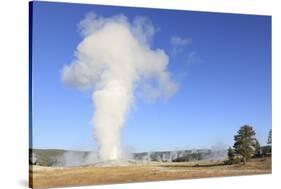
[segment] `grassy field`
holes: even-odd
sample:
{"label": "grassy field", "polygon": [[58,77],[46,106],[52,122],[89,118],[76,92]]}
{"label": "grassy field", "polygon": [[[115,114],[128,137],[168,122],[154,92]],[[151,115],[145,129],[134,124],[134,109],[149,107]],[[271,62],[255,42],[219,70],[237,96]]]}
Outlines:
{"label": "grassy field", "polygon": [[267,174],[271,173],[271,158],[261,158],[249,161],[246,165],[239,164],[231,165],[224,165],[223,162],[213,162],[207,161],[175,163],[158,163],[139,165],[112,167],[95,167],[91,166],[85,167],[78,167],[66,168],[52,167],[32,166],[30,172],[30,183],[31,187],[36,188],[58,187],[65,186],[91,185],[121,183],[136,182],[150,181],[171,180],[180,179],[203,178],[209,177],[232,176],[258,174]]}

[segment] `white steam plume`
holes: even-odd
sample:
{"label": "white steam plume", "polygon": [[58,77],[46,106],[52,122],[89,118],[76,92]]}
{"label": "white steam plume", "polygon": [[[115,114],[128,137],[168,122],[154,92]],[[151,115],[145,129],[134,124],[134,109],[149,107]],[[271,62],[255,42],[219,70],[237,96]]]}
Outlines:
{"label": "white steam plume", "polygon": [[178,85],[171,80],[170,74],[167,70],[169,59],[165,52],[160,49],[151,50],[150,43],[155,32],[155,29],[149,20],[143,17],[137,17],[131,24],[126,17],[122,15],[106,18],[97,16],[93,13],[87,15],[85,19],[81,21],[79,25],[83,39],[78,46],[75,55],[75,60],[69,65],[64,66],[62,74],[62,79],[64,83],[79,89],[89,89],[93,90],[92,99],[95,109],[92,121],[94,128],[94,136],[99,147],[99,158],[102,160],[120,159],[121,154],[120,143],[120,131],[125,121],[127,115],[134,101],[134,91],[139,84],[143,83],[145,87],[145,93],[153,99],[160,97],[169,97],[177,91]]}

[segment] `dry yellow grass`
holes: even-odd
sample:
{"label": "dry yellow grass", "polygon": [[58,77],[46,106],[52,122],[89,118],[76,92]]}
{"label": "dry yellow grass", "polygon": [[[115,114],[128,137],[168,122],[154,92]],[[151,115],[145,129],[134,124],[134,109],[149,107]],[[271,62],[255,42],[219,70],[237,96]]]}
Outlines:
{"label": "dry yellow grass", "polygon": [[58,187],[65,186],[91,185],[104,184],[122,183],[133,182],[153,181],[168,180],[183,179],[212,177],[245,175],[258,174],[266,174],[271,173],[271,159],[266,158],[249,161],[246,165],[225,165],[221,162],[196,162],[174,163],[161,163],[141,165],[136,165],[120,167],[83,167],[61,168],[48,167],[32,166],[29,174],[34,176],[30,178],[30,185],[34,188]]}

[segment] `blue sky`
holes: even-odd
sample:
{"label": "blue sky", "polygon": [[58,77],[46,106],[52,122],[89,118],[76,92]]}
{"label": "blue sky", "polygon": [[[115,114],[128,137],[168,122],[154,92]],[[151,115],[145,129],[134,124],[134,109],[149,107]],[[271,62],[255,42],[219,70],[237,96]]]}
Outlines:
{"label": "blue sky", "polygon": [[[243,124],[251,124],[255,129],[260,143],[265,144],[271,125],[271,17],[263,16],[229,14],[151,9],[71,4],[57,3],[35,2],[33,8],[33,55],[32,59],[33,67],[32,78],[33,127],[32,132],[33,148],[51,148],[85,150],[95,150],[96,146],[93,136],[93,129],[90,121],[94,110],[91,100],[91,91],[82,92],[64,85],[61,80],[61,73],[63,65],[71,63],[74,58],[74,51],[82,38],[76,25],[90,12],[94,12],[100,16],[109,17],[119,14],[123,14],[131,20],[136,16],[144,16],[151,20],[157,30],[151,45],[153,49],[158,48],[165,50],[170,59],[169,70],[180,86],[179,91],[167,101],[159,100],[153,103],[145,100],[136,93],[135,108],[130,112],[122,132],[122,143],[125,147],[139,151],[191,148],[208,148],[218,144],[232,145],[234,135]],[[171,43],[172,36],[187,42],[175,44]]]}

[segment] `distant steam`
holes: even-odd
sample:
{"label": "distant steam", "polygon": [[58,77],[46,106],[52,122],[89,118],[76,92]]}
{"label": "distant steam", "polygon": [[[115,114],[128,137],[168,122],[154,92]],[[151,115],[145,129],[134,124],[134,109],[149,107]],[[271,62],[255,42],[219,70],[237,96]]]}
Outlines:
{"label": "distant steam", "polygon": [[69,151],[65,151],[61,156],[54,158],[55,162],[53,165],[54,166],[68,167],[79,166],[83,166],[92,165],[98,162],[98,160],[97,153],[93,152]]}
{"label": "distant steam", "polygon": [[120,159],[122,154],[120,140],[120,131],[123,126],[127,116],[134,101],[134,92],[139,85],[143,86],[143,91],[149,98],[154,99],[161,97],[167,98],[173,95],[178,89],[178,85],[172,80],[167,68],[170,59],[162,49],[151,49],[150,43],[156,30],[150,21],[143,17],[137,17],[130,23],[126,16],[120,15],[108,18],[100,17],[91,12],[85,19],[81,21],[79,26],[83,39],[78,46],[75,52],[75,59],[71,64],[63,66],[62,79],[65,84],[81,89],[88,89],[93,90],[92,99],[95,109],[92,121],[94,128],[94,135],[99,147],[99,153],[98,155],[101,160],[109,160]]}

